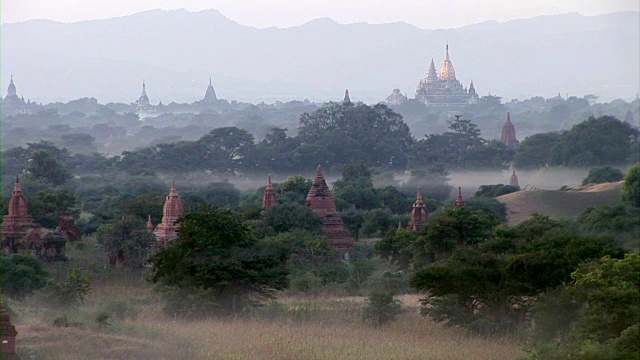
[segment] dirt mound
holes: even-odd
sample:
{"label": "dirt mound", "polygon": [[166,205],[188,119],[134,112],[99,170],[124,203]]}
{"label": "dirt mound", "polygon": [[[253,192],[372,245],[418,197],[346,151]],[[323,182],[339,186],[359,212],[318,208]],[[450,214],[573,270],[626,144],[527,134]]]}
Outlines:
{"label": "dirt mound", "polygon": [[553,219],[568,218],[574,217],[580,215],[586,208],[603,205],[607,205],[611,206],[620,203],[620,194],[621,188],[623,181],[611,183],[593,184],[569,191],[549,190],[523,190],[495,198],[506,205],[510,224],[515,225],[531,217],[532,213],[537,213],[548,216]]}

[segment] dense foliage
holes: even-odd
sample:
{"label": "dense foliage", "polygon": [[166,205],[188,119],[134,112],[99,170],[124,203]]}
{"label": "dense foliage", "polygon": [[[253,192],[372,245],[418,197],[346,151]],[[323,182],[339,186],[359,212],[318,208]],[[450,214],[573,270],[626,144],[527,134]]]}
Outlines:
{"label": "dense foliage", "polygon": [[[187,214],[180,220],[180,227],[177,240],[161,250],[149,259],[153,265],[151,280],[169,288],[167,301],[168,310],[177,313],[197,314],[210,313],[214,310],[225,312],[236,312],[250,304],[273,297],[274,292],[287,286],[287,270],[285,265],[290,251],[276,243],[257,240],[247,225],[229,211],[216,208],[203,208],[198,212]],[[190,302],[184,300],[195,297],[196,301]],[[206,298],[210,299],[203,302],[199,301]]]}

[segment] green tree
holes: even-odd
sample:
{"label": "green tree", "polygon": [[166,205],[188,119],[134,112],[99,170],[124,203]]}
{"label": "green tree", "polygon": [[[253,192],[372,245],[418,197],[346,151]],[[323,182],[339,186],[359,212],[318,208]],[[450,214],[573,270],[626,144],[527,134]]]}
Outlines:
{"label": "green tree", "polygon": [[537,324],[534,335],[540,342],[533,358],[558,359],[584,358],[589,359],[636,359],[640,350],[640,326],[638,322],[640,314],[640,254],[627,254],[624,259],[613,259],[607,256],[597,260],[581,264],[573,274],[571,283],[543,296],[534,306],[533,317]]}
{"label": "green tree", "polygon": [[400,268],[405,270],[410,268],[412,264],[414,255],[412,247],[417,238],[417,234],[411,230],[398,229],[398,230],[388,232],[383,239],[375,243],[375,249],[379,256]]}
{"label": "green tree", "polygon": [[402,311],[401,302],[394,298],[393,294],[388,292],[372,292],[368,298],[363,313],[363,319],[375,326],[382,326],[394,320]]}
{"label": "green tree", "polygon": [[172,289],[174,296],[167,299],[176,311],[186,311],[175,306],[186,305],[183,299],[202,293],[213,307],[199,308],[200,314],[217,310],[223,312],[235,312],[253,303],[272,298],[276,290],[283,289],[287,286],[287,269],[285,265],[290,252],[284,247],[276,243],[257,240],[247,225],[229,211],[215,208],[203,208],[201,211],[187,214],[180,220],[180,227],[177,240],[167,247],[160,250],[150,260],[153,265],[151,276],[151,281],[162,284]]}
{"label": "green tree", "polygon": [[621,171],[610,166],[591,168],[588,174],[582,181],[582,185],[595,184],[610,182],[614,182],[622,180],[624,176]]}
{"label": "green tree", "polygon": [[72,178],[72,174],[65,168],[64,164],[55,158],[46,150],[38,150],[33,152],[26,168],[27,172],[35,179],[42,179],[55,186],[64,184],[65,183]]}
{"label": "green tree", "polygon": [[386,106],[381,104],[370,106],[360,103],[350,106],[345,106],[340,103],[328,103],[312,113],[304,113],[300,118],[299,139],[303,145],[312,145],[321,146],[329,152],[329,158],[318,159],[326,161],[334,159],[334,164],[351,163],[355,161],[364,161],[365,165],[387,168],[405,168],[407,161],[407,153],[413,142],[408,126],[403,122],[402,117]]}
{"label": "green tree", "polygon": [[518,168],[529,169],[543,167],[552,163],[552,151],[559,142],[562,134],[553,132],[536,134],[526,137],[520,144],[515,155],[515,164]]}
{"label": "green tree", "polygon": [[279,189],[281,193],[292,192],[300,195],[305,198],[312,184],[312,181],[300,175],[290,176],[281,184]]}
{"label": "green tree", "polygon": [[265,214],[265,223],[273,228],[277,232],[286,232],[294,230],[305,230],[313,232],[319,232],[321,229],[321,220],[311,209],[305,206],[297,204],[292,204],[290,205],[278,205],[270,207]]}
{"label": "green tree", "polygon": [[635,207],[640,207],[640,163],[637,163],[629,169],[625,177],[624,182],[622,188],[622,200],[629,203]]}
{"label": "green tree", "polygon": [[22,298],[33,293],[33,291],[43,288],[47,283],[49,276],[48,272],[43,267],[43,263],[39,260],[29,255],[17,254],[13,254],[8,256],[3,256],[0,265],[2,280],[2,293],[17,298]]}
{"label": "green tree", "polygon": [[252,169],[255,165],[252,161],[252,157],[255,149],[254,138],[248,131],[233,127],[223,127],[214,129],[208,134],[199,139],[197,143],[200,147],[204,160],[211,170],[218,171],[223,173],[236,174],[242,170]]}
{"label": "green tree", "polygon": [[69,307],[78,305],[84,303],[85,298],[92,290],[91,283],[91,279],[83,269],[77,267],[73,267],[68,270],[66,278],[63,282],[50,281],[48,285],[50,302],[54,305],[62,307]]}
{"label": "green tree", "polygon": [[104,247],[108,254],[111,264],[116,264],[121,259],[126,267],[133,268],[142,268],[149,253],[155,244],[155,236],[146,230],[145,222],[138,218],[127,214],[120,219],[115,219],[109,223],[99,227],[97,231],[97,241]]}

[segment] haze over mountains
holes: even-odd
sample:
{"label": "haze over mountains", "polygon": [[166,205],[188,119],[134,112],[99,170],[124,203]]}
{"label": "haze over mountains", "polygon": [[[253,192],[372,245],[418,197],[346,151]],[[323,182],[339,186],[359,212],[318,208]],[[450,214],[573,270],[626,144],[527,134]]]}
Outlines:
{"label": "haze over mountains", "polygon": [[191,102],[202,98],[210,75],[219,98],[252,102],[303,99],[318,101],[341,99],[344,89],[349,88],[353,100],[375,102],[384,100],[394,87],[413,97],[418,80],[426,75],[431,58],[440,66],[447,40],[457,77],[466,86],[473,80],[480,95],[494,94],[509,99],[537,96],[596,94],[606,101],[615,98],[633,99],[639,90],[640,69],[640,18],[638,12],[625,12],[589,17],[573,14],[539,17],[501,23],[490,21],[455,29],[424,30],[405,23],[374,25],[364,23],[340,24],[324,17],[296,27],[258,29],[238,24],[214,10],[198,12],[153,10],[118,18],[68,23],[40,20],[2,25],[2,92],[6,89],[10,74],[14,75],[19,94],[38,102],[61,101],[90,96],[96,97],[101,102],[133,102],[139,95],[144,78],[151,102]]}

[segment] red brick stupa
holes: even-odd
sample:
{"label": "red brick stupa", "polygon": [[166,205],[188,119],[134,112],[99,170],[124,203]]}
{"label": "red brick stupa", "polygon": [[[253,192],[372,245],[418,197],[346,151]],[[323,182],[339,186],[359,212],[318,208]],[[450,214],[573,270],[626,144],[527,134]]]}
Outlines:
{"label": "red brick stupa", "polygon": [[466,202],[463,197],[461,191],[461,187],[459,187],[458,197],[457,198],[454,204],[454,205],[453,209],[456,210],[460,208],[466,207]]}
{"label": "red brick stupa", "polygon": [[318,165],[317,174],[308,193],[306,201],[306,206],[310,208],[319,216],[322,221],[322,230],[329,238],[333,247],[339,251],[344,255],[348,254],[353,246],[353,236],[349,231],[345,229],[343,221],[336,209],[335,202],[324,178],[321,165]]}
{"label": "red brick stupa", "polygon": [[183,204],[180,197],[177,192],[175,185],[175,180],[174,180],[169,194],[166,198],[163,209],[163,216],[162,221],[156,228],[154,232],[156,236],[158,248],[166,246],[171,242],[177,239],[177,231],[178,225],[176,225],[176,221],[184,214]]}
{"label": "red brick stupa", "polygon": [[410,215],[410,221],[407,228],[412,231],[417,232],[423,228],[428,225],[428,213],[421,194],[421,188],[419,187],[418,189],[416,202],[414,203],[413,208]]}
{"label": "red brick stupa", "polygon": [[501,142],[505,144],[509,148],[515,148],[519,145],[519,141],[517,140],[514,126],[510,118],[510,113],[507,113],[507,118],[505,123],[502,129],[501,138]]}
{"label": "red brick stupa", "polygon": [[268,183],[264,193],[263,200],[263,208],[264,210],[268,209],[268,208],[278,204],[275,191],[272,185],[271,173],[268,176]]}
{"label": "red brick stupa", "polygon": [[1,336],[2,340],[1,353],[1,359],[17,359],[15,352],[15,341],[17,334],[15,327],[11,323],[9,315],[4,306],[4,301],[1,301],[1,322],[2,320],[1,329]]}

